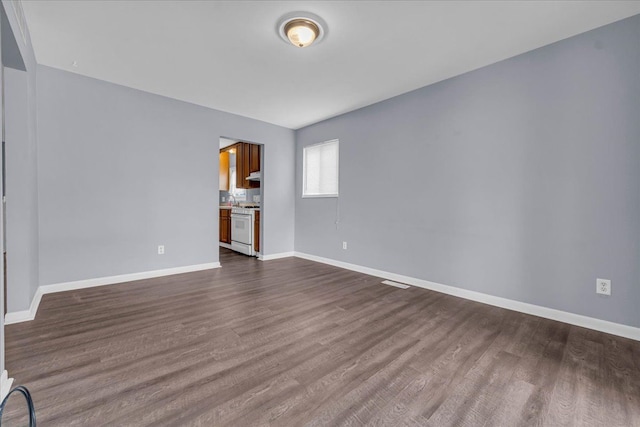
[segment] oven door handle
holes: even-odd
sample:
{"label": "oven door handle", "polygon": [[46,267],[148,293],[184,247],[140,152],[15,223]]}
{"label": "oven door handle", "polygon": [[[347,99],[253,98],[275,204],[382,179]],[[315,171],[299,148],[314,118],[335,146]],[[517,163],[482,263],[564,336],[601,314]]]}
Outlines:
{"label": "oven door handle", "polygon": [[231,214],[231,218],[241,219],[245,219],[249,220],[251,219],[251,215],[245,214]]}

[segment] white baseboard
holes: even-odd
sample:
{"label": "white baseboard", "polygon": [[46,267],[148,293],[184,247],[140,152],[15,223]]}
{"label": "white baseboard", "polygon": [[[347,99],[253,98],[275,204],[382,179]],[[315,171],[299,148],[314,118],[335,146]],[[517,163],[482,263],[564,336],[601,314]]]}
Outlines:
{"label": "white baseboard", "polygon": [[640,328],[621,324],[536,305],[531,304],[446,285],[362,266],[299,252],[295,252],[295,256],[301,258],[326,264],[358,272],[439,292],[466,299],[532,315],[574,325],[640,341]]}
{"label": "white baseboard", "polygon": [[46,294],[114,284],[159,277],[218,268],[221,266],[219,262],[201,264],[142,272],[112,276],[47,285],[43,285],[38,288],[34,296],[29,310],[14,312],[10,312],[5,315],[5,324],[13,324],[32,320],[35,318],[42,296]]}
{"label": "white baseboard", "polygon": [[[265,261],[293,256],[350,270],[447,294],[507,309],[574,325],[640,341],[640,328],[625,325],[554,309],[499,297],[402,275],[313,255],[299,252],[284,252],[270,255],[259,255],[258,259]],[[84,280],[40,286],[34,296],[29,310],[6,313],[5,318],[5,325],[34,320],[41,298],[45,294],[120,283],[164,276],[211,269],[220,267],[220,262],[181,267]]]}
{"label": "white baseboard", "polygon": [[258,259],[262,261],[266,261],[295,256],[295,252],[284,252],[280,253],[265,255],[260,254],[258,255]]}
{"label": "white baseboard", "polygon": [[9,312],[5,314],[5,325],[19,323],[33,320],[35,317],[42,297],[45,292],[43,292],[43,286],[40,286],[36,291],[31,303],[29,310],[26,310],[14,312]]}
{"label": "white baseboard", "polygon": [[13,382],[13,378],[8,378],[8,374],[6,370],[4,370],[0,376],[0,402],[4,399],[11,389],[12,384]]}

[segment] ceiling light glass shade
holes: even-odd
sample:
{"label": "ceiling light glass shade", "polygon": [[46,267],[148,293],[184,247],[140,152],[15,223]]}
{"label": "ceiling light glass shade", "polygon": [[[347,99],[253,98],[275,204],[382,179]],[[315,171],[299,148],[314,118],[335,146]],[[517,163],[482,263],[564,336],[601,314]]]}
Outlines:
{"label": "ceiling light glass shade", "polygon": [[301,48],[320,43],[327,36],[327,26],[325,21],[319,16],[309,12],[304,12],[298,11],[286,14],[279,19],[276,29],[281,39],[288,44]]}
{"label": "ceiling light glass shade", "polygon": [[317,25],[313,21],[302,19],[293,19],[285,24],[284,30],[287,37],[292,44],[298,47],[306,47],[312,44],[318,36],[320,31]]}

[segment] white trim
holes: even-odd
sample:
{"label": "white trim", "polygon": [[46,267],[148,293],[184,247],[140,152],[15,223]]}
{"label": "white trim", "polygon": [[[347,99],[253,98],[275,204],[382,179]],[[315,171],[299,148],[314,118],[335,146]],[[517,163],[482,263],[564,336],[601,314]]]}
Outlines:
{"label": "white trim", "polygon": [[295,256],[295,252],[284,252],[280,253],[266,255],[258,254],[258,259],[261,261],[266,261],[278,259]]}
{"label": "white trim", "polygon": [[296,257],[331,265],[342,268],[411,285],[482,303],[566,323],[640,341],[640,328],[612,322],[563,311],[513,300],[450,286],[402,275],[344,262],[299,252],[295,252]]}
{"label": "white trim", "polygon": [[223,242],[219,242],[219,246],[224,248],[231,249],[232,249],[232,248],[231,244],[228,244]]}
{"label": "white trim", "polygon": [[6,370],[4,370],[0,376],[0,402],[4,399],[11,389],[11,386],[13,382],[13,378],[8,378],[8,374]]}
{"label": "white trim", "polygon": [[46,294],[94,287],[147,279],[211,269],[220,268],[220,262],[209,263],[179,267],[136,273],[127,274],[61,283],[40,286],[37,290],[34,296],[29,310],[7,313],[5,316],[5,325],[29,321],[35,318],[42,296]]}
{"label": "white trim", "polygon": [[31,303],[29,310],[25,310],[16,312],[9,312],[5,314],[5,325],[19,323],[34,320],[41,300],[44,293],[43,290],[44,286],[40,286],[36,291]]}
{"label": "white trim", "polygon": [[339,198],[339,194],[337,193],[328,193],[326,194],[304,194],[300,197],[305,198]]}

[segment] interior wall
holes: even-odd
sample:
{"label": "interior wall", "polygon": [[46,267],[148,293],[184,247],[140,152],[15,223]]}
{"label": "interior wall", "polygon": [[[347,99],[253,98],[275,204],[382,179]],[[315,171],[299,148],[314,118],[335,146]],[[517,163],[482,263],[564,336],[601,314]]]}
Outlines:
{"label": "interior wall", "polygon": [[[5,68],[5,120],[6,190],[7,194],[6,213],[7,288],[7,306],[8,312],[28,310],[39,283],[38,219],[37,156],[36,77],[36,62],[30,39],[28,28],[24,28],[24,37],[19,28],[13,8],[14,4],[3,0],[2,4],[7,12],[2,21],[10,28],[3,28],[3,42],[3,61],[8,61],[7,65],[14,68]],[[11,42],[11,46],[6,45],[7,40]]]}
{"label": "interior wall", "polygon": [[[267,253],[293,251],[295,153],[294,132],[288,129],[43,66],[38,66],[38,91],[40,250],[40,281],[42,285],[214,262],[218,262],[218,210],[219,204],[218,171],[219,137],[226,136],[263,143],[265,147],[264,211],[265,249]],[[165,255],[157,255],[157,245],[165,245]]]}
{"label": "interior wall", "polygon": [[[4,328],[5,306],[5,292],[4,294],[5,284],[4,275],[0,275],[0,286],[2,289],[0,292],[0,399],[4,399],[9,387],[8,378],[5,381],[5,354],[4,347],[5,335]],[[4,67],[0,65],[0,100],[4,99]],[[0,135],[4,134],[4,102],[0,102]],[[0,59],[4,50],[3,44],[4,38],[2,34],[5,25],[0,18]],[[0,242],[4,242],[5,238],[4,227],[0,225]],[[0,209],[0,224],[4,224],[5,216],[3,209]],[[0,271],[4,271],[4,257],[0,257]],[[0,3],[0,14],[4,14],[4,5]],[[0,172],[0,185],[4,185],[4,178]],[[0,152],[0,157],[3,158],[4,154]]]}
{"label": "interior wall", "polygon": [[6,231],[8,300],[7,305],[8,313],[28,308],[38,283],[38,240],[37,157],[36,140],[29,135],[35,124],[31,116],[35,110],[35,98],[29,96],[29,76],[26,72],[5,68],[6,130],[5,138],[7,206],[6,211]]}
{"label": "interior wall", "polygon": [[[296,131],[297,132],[296,251],[624,324],[640,327],[640,261],[640,25],[639,15],[480,69]],[[340,139],[340,197],[336,199],[301,199],[302,151],[306,145],[336,138]],[[612,279],[612,296],[604,297],[595,293],[596,278]],[[342,250],[342,241],[348,241],[348,250]]]}

